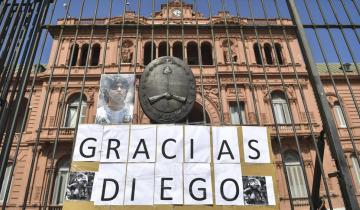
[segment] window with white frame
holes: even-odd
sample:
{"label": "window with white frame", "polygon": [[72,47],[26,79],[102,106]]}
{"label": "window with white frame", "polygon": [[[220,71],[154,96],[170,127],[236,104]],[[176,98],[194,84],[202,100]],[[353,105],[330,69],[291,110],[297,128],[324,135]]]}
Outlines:
{"label": "window with white frame", "polygon": [[272,101],[274,109],[274,113],[276,120],[277,123],[280,124],[289,124],[291,123],[290,112],[284,93],[280,91],[276,91],[271,94],[272,98]]}
{"label": "window with white frame", "polygon": [[78,107],[81,105],[80,112],[79,123],[84,123],[86,119],[86,109],[87,105],[86,100],[83,96],[83,100],[80,100],[80,94],[76,94],[70,98],[67,105],[67,109],[65,119],[65,127],[73,128],[76,126],[77,112]]}
{"label": "window with white frame", "polygon": [[293,151],[286,151],[285,154],[285,165],[287,173],[290,189],[292,198],[302,198],[307,197],[306,183],[305,182],[304,176],[300,162],[300,158],[297,152]]}
{"label": "window with white frame", "polygon": [[334,108],[334,113],[336,117],[338,124],[339,127],[342,128],[346,128],[346,125],[345,118],[342,111],[339,101],[337,101],[334,103],[333,110]]}
{"label": "window with white frame", "polygon": [[[242,121],[242,124],[246,124],[246,117],[245,110],[245,106],[243,101],[239,101],[239,107],[237,103],[238,102],[231,102],[229,103],[230,111],[231,123],[234,124],[240,124]],[[241,122],[240,120],[241,118]]]}
{"label": "window with white frame", "polygon": [[352,155],[351,158],[354,174],[355,175],[354,178],[355,179],[354,182],[356,182],[360,188],[360,169],[358,161],[355,155]]}
{"label": "window with white frame", "polygon": [[11,180],[10,174],[12,166],[12,163],[8,163],[8,166],[7,164],[4,178],[0,191],[1,189],[0,194],[0,203],[2,203],[4,201],[5,197],[5,193],[9,183],[10,178]]}
{"label": "window with white frame", "polygon": [[70,161],[68,158],[60,161],[57,166],[57,171],[55,180],[54,184],[53,193],[52,204],[55,205],[61,205],[63,202],[65,196],[66,188],[69,172]]}

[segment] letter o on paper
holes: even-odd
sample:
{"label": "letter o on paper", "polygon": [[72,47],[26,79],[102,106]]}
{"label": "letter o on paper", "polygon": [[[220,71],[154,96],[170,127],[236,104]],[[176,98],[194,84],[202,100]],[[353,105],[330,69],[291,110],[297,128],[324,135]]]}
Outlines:
{"label": "letter o on paper", "polygon": [[[238,184],[235,179],[227,178],[229,179],[225,179],[221,182],[220,189],[221,195],[224,200],[229,201],[233,201],[237,199],[239,195],[239,188]],[[230,181],[234,183],[236,190],[235,195],[231,198],[226,197],[224,191],[224,186],[226,182],[227,182]]]}

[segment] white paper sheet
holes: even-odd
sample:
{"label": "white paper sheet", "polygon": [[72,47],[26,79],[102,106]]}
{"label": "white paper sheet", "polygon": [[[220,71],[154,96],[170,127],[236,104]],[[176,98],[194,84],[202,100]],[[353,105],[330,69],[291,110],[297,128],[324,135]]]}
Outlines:
{"label": "white paper sheet", "polygon": [[211,179],[211,171],[210,164],[206,163],[184,163],[184,205],[204,205],[213,204],[212,188]]}
{"label": "white paper sheet", "polygon": [[80,124],[78,128],[75,145],[73,157],[73,161],[99,161],[100,159],[101,144],[103,135],[103,126],[101,125],[89,124]]}
{"label": "white paper sheet", "polygon": [[242,176],[240,164],[214,164],[215,176],[215,195],[216,205],[244,205],[243,195],[243,191]]}
{"label": "white paper sheet", "polygon": [[[104,132],[102,144],[101,158],[100,162],[126,162],[127,160],[128,152],[129,134],[130,126],[128,125],[108,125],[104,126]],[[109,147],[115,149],[108,149]],[[110,140],[113,139],[115,140]]]}
{"label": "white paper sheet", "polygon": [[240,163],[239,149],[238,138],[237,127],[234,127],[231,126],[227,127],[212,127],[213,150],[214,159],[214,163]]}
{"label": "white paper sheet", "polygon": [[210,127],[208,126],[184,126],[185,134],[184,140],[185,144],[185,162],[193,162],[206,163],[210,163],[211,158],[210,153],[211,152],[210,145]]}
{"label": "white paper sheet", "polygon": [[154,204],[183,204],[183,176],[182,163],[160,163],[155,165],[155,181],[154,200]]}
{"label": "white paper sheet", "polygon": [[131,128],[130,134],[130,138],[129,153],[128,162],[155,162],[156,146],[156,125],[132,125]]}
{"label": "white paper sheet", "polygon": [[173,125],[158,125],[157,128],[157,156],[156,161],[159,162],[171,162],[175,163],[176,162],[180,163],[183,162],[183,126]]}
{"label": "white paper sheet", "polygon": [[273,181],[271,176],[265,176],[267,189],[268,203],[268,205],[276,205],[274,189]]}
{"label": "white paper sheet", "polygon": [[[99,165],[99,171],[95,175],[94,183],[93,187],[91,200],[94,201],[94,205],[123,205],[124,196],[125,184],[126,164],[120,163],[103,163]],[[116,184],[112,181],[106,182],[106,186],[104,186],[104,179],[111,179],[116,180],[117,186],[117,194],[116,191]],[[103,196],[105,200],[101,199],[103,191],[104,192]]]}
{"label": "white paper sheet", "polygon": [[[154,187],[154,163],[128,163],[127,170],[126,183],[125,194],[124,205],[153,205]],[[135,178],[135,183],[134,181]]]}
{"label": "white paper sheet", "polygon": [[265,127],[246,126],[242,126],[244,154],[244,156],[245,162],[250,163],[270,163],[270,158],[268,141],[267,128]]}

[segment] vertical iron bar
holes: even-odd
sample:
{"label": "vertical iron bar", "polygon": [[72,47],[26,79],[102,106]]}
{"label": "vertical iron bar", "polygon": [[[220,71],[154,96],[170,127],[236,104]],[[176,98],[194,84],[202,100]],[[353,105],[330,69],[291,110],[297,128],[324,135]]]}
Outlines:
{"label": "vertical iron bar", "polygon": [[[8,30],[9,28],[14,15],[15,15],[16,18],[19,14],[19,10],[20,12],[24,0],[21,1],[20,4],[16,4],[15,6],[16,0],[13,0],[13,1],[9,9],[10,16],[9,14],[8,14],[5,20],[4,25],[1,31],[0,32],[0,46],[2,46],[6,36],[8,34]],[[11,31],[16,29],[16,27],[11,27]],[[16,8],[16,10],[14,14],[14,10],[13,12],[14,8]]]}
{"label": "vertical iron bar", "polygon": [[[199,36],[200,36],[199,32],[199,28],[197,12],[197,1],[195,0],[193,0],[195,14],[196,28],[197,43],[198,59],[197,57],[200,70],[200,86],[201,90],[202,106],[203,124],[206,125],[206,117],[205,100],[203,76],[203,69],[202,60],[201,49],[201,45]],[[196,95],[195,98],[196,100]]]}
{"label": "vertical iron bar", "polygon": [[[27,14],[27,10],[30,6],[25,6],[25,8],[23,12],[21,8],[22,8],[23,0],[20,5],[18,7],[16,11],[16,15],[12,24],[18,23],[22,23],[21,24],[15,26],[15,25],[12,26],[9,33],[6,28],[6,33],[1,34],[0,37],[0,46],[3,46],[3,43],[5,41],[6,37],[8,37],[6,42],[4,45],[5,46],[0,56],[0,69],[2,70],[1,74],[3,74],[0,81],[1,87],[1,98],[7,98],[3,95],[7,93],[8,92],[3,90],[7,85],[5,84],[9,84],[5,80],[9,73],[10,64],[13,59],[12,55],[16,48],[14,44],[18,41],[18,37],[22,34],[23,30],[21,30],[21,27],[23,23],[27,18],[26,16]],[[4,27],[10,27],[11,21],[13,16],[13,13],[6,18],[11,20],[4,24],[8,24],[8,25]],[[21,9],[21,14],[19,14],[19,13]],[[14,46],[10,48],[12,44]]]}
{"label": "vertical iron bar", "polygon": [[[96,7],[94,13],[93,21],[91,25],[91,30],[90,35],[89,46],[87,50],[87,55],[83,78],[82,89],[80,93],[80,100],[79,105],[77,108],[77,115],[76,124],[78,124],[82,102],[83,95],[85,83],[85,79],[87,75],[87,72],[91,58],[90,55],[92,55],[92,49],[93,45],[92,43],[94,31],[97,15],[98,10],[99,0],[96,0]],[[57,149],[58,145],[60,141],[59,137],[60,133],[60,127],[61,121],[59,121],[58,126],[56,133],[56,136],[51,156],[50,163],[50,169],[49,176],[47,181],[46,190],[44,198],[44,204],[43,206],[44,210],[46,210],[49,198],[48,199],[49,192],[50,194],[51,183],[54,173],[54,162]],[[68,86],[69,81],[67,81],[65,86]],[[70,75],[70,70],[68,73],[68,78]],[[64,102],[65,101],[65,97],[64,97],[63,101]],[[83,0],[83,5],[85,1],[86,0]],[[80,16],[80,21],[78,22],[81,22],[81,18]],[[83,7],[81,11],[82,12],[83,11]],[[71,69],[71,64],[70,67]]]}
{"label": "vertical iron bar", "polygon": [[[270,106],[271,110],[272,110],[275,127],[276,133],[276,138],[278,142],[280,149],[280,154],[282,162],[284,174],[285,174],[285,178],[287,190],[288,190],[290,206],[292,210],[294,209],[294,203],[293,205],[292,195],[288,178],[288,174],[285,166],[284,159],[284,154],[281,137],[280,136],[279,126],[275,112],[271,94],[268,94],[269,98]],[[252,0],[248,0],[248,4],[249,8],[250,16],[252,20],[254,30],[257,44],[260,53],[262,69],[263,71],[265,82],[267,88],[270,92],[270,87],[267,73],[265,68],[265,64],[263,54],[261,48],[261,44],[259,40],[258,30],[257,27],[254,16],[253,11],[251,4]],[[302,163],[301,167],[302,171],[306,171],[302,169],[304,169],[304,165]],[[302,158],[299,159],[302,161]]]}
{"label": "vertical iron bar", "polygon": [[[22,51],[22,47],[24,43],[29,26],[31,19],[32,8],[29,8],[29,6],[24,6],[26,7],[23,12],[22,16],[23,16],[19,22],[19,26],[15,36],[13,33],[14,38],[11,42],[15,42],[11,44],[14,46],[10,49],[7,48],[6,50],[9,50],[7,56],[8,58],[6,64],[5,62],[4,74],[0,81],[0,84],[2,84],[1,94],[0,98],[4,99],[8,98],[9,91],[12,92],[7,104],[0,108],[0,145],[4,136],[5,128],[7,120],[6,120],[10,113],[6,111],[10,106],[12,102],[14,96],[16,92],[15,89],[11,90],[10,87],[13,80],[13,76],[16,71],[17,70],[17,75],[14,80],[17,82],[22,69],[22,62],[18,70],[17,67],[17,63]],[[24,56],[22,60],[26,59]],[[26,28],[23,30],[20,28]],[[8,47],[10,48],[10,44]]]}
{"label": "vertical iron bar", "polygon": [[[138,7],[138,11],[136,27],[136,34],[135,49],[134,64],[134,68],[133,72],[135,79],[136,82],[136,73],[137,67],[138,61],[137,63],[138,57],[139,40],[139,29],[140,21],[141,5],[141,0],[139,0],[137,1]],[[133,117],[132,115],[132,117],[131,120]]]}
{"label": "vertical iron bar", "polygon": [[[310,115],[305,95],[302,87],[299,80],[299,76],[295,65],[295,61],[294,56],[292,52],[288,37],[281,17],[279,8],[278,4],[278,0],[275,0],[275,6],[277,15],[280,20],[281,25],[283,34],[286,44],[290,57],[293,70],[295,74],[295,76],[300,93],[301,99],[302,99],[308,124],[308,127],[311,133],[312,140],[315,147],[316,154],[319,155],[320,153],[319,148],[315,145],[317,145],[316,138],[314,134],[314,129],[312,125],[313,125]],[[323,163],[322,162],[317,160],[315,163],[320,166],[320,171],[323,178],[323,181],[326,194],[330,209],[332,210],[333,208],[327,181],[326,182],[326,177],[327,177],[324,171]],[[312,204],[316,205],[316,202]]]}
{"label": "vertical iron bar", "polygon": [[[237,110],[239,114],[241,113],[240,108],[239,95],[238,90],[237,79],[235,73],[234,67],[234,63],[232,57],[232,52],[230,44],[231,41],[229,36],[229,32],[226,14],[227,11],[225,11],[224,0],[221,0],[221,6],[224,17],[225,29],[227,44],[228,51],[227,53],[228,59],[230,59],[231,68],[232,72],[232,77],[234,84],[233,84],[235,91],[235,95],[237,106]],[[240,124],[243,125],[242,117],[239,115]],[[225,59],[224,63],[226,64],[227,61]]]}
{"label": "vertical iron bar", "polygon": [[120,55],[118,61],[119,59],[118,68],[118,73],[122,72],[121,71],[123,59],[122,61],[122,50],[123,44],[124,28],[126,16],[126,12],[127,0],[123,0],[123,11],[122,18],[121,29],[120,40],[119,47],[118,47]]}
{"label": "vertical iron bar", "polygon": [[[316,25],[313,20],[313,17],[311,13],[308,5],[306,0],[304,0],[305,7],[307,12],[309,16],[309,18],[313,26],[317,42],[318,42],[320,49],[321,54],[325,62],[332,84],[334,91],[338,99],[341,98],[337,88],[336,87],[335,79],[334,78],[330,68],[328,60],[326,56],[326,51],[323,47],[321,43],[321,39],[318,33],[318,31]],[[359,164],[360,164],[360,159],[359,155],[356,152],[356,145],[354,141],[354,138],[352,133],[349,129],[349,123],[344,111],[345,110],[344,107],[343,103],[340,99],[339,102],[339,104],[341,108],[342,113],[344,117],[345,122],[350,139],[351,142],[353,147],[354,154],[357,159]],[[354,101],[355,103],[357,102],[355,101]]]}
{"label": "vertical iron bar", "polygon": [[324,131],[321,131],[321,133],[319,139],[317,143],[317,147],[320,153],[316,154],[316,159],[314,171],[314,178],[312,188],[312,201],[316,208],[317,209],[319,208],[322,203],[322,201],[320,198],[320,194],[321,174],[321,170],[322,166],[319,164],[317,163],[321,163],[323,160],[325,144],[324,139]]}
{"label": "vertical iron bar", "polygon": [[313,59],[312,53],[308,43],[304,29],[299,15],[296,8],[294,0],[286,0],[288,5],[290,14],[293,20],[296,24],[299,41],[304,58],[308,71],[310,81],[314,89],[315,97],[319,105],[319,110],[323,120],[323,124],[332,154],[336,163],[337,168],[339,173],[339,183],[345,205],[347,209],[359,209],[354,187],[351,182],[351,177],[345,158],[344,152],[341,145],[339,136],[337,132],[336,126],[333,120],[328,104],[322,83],[319,74],[316,69],[316,65]]}
{"label": "vertical iron bar", "polygon": [[221,91],[222,85],[221,87],[221,82],[219,74],[219,70],[217,56],[216,43],[216,39],[214,30],[213,17],[212,9],[210,0],[208,0],[208,8],[209,12],[210,26],[212,41],[212,52],[215,66],[216,76],[217,85],[218,91],[218,100],[220,112],[220,125],[223,125],[224,123],[224,118],[223,107]]}
{"label": "vertical iron bar", "polygon": [[[154,53],[154,25],[155,9],[155,0],[152,0],[152,14],[151,18],[152,16],[151,32],[151,54],[150,58],[151,56],[151,61],[153,60],[155,55],[154,55],[153,51]],[[145,55],[144,53],[144,57],[145,59]]]}
{"label": "vertical iron bar", "polygon": [[[70,57],[65,84],[64,91],[64,96],[62,99],[60,107],[59,116],[63,116],[65,105],[65,101],[67,94],[70,76],[71,74],[73,60],[74,58],[75,48],[78,36],[79,26],[80,25],[84,7],[85,1],[86,0],[82,0],[81,6],[80,13],[76,26],[76,30],[75,32],[74,39],[71,46]],[[51,166],[49,170],[49,174],[47,182],[47,184],[45,187],[45,197],[44,202],[45,202],[44,206],[46,209],[48,199],[48,195],[51,187],[50,184],[51,179],[52,181],[52,174],[54,173],[53,164],[55,156],[50,160],[51,162]],[[57,141],[59,137],[60,129],[62,122],[60,119],[57,123],[56,130],[56,134],[54,148],[55,148],[57,144]],[[56,149],[54,149],[54,150],[56,154]]]}
{"label": "vertical iron bar", "polygon": [[51,72],[48,81],[47,85],[48,84],[45,95],[44,102],[45,103],[42,108],[39,124],[38,128],[36,131],[37,135],[36,133],[35,143],[33,147],[33,152],[31,160],[28,178],[25,191],[24,198],[22,206],[22,210],[25,210],[27,206],[27,202],[30,188],[30,184],[32,179],[33,172],[35,165],[35,159],[37,155],[38,146],[40,142],[40,135],[42,130],[42,126],[44,121],[45,116],[44,118],[46,107],[46,105],[48,101],[49,94],[51,90],[51,85],[55,68],[57,58],[59,54],[59,51],[63,34],[64,30],[64,27],[68,18],[69,10],[72,0],[68,0],[67,6],[68,4],[68,6],[65,13],[64,21],[63,23],[59,34],[57,47],[54,55],[54,59],[53,63],[50,68],[51,68]]}
{"label": "vertical iron bar", "polygon": [[350,14],[349,16],[349,12],[346,5],[343,1],[340,1],[340,2],[342,5],[344,9],[346,15],[349,21],[351,26],[352,26],[352,30],[353,30],[357,38],[358,42],[360,42],[360,39],[358,33],[356,29],[355,24],[352,19],[351,16]]}
{"label": "vertical iron bar", "polygon": [[249,85],[252,97],[253,104],[256,118],[256,124],[259,125],[260,125],[259,113],[257,103],[256,104],[255,90],[252,77],[252,73],[250,69],[249,60],[248,55],[246,51],[245,36],[243,31],[243,27],[241,24],[241,19],[239,6],[237,0],[234,0],[235,6],[236,6],[236,10],[238,22],[240,32],[240,36],[242,44],[244,51],[245,60],[247,72],[249,79]]}
{"label": "vertical iron bar", "polygon": [[167,19],[166,23],[167,21],[166,28],[166,56],[170,56],[169,47],[169,23],[170,25],[169,20],[169,15],[170,17],[169,10],[169,0],[167,0],[166,5],[167,9],[166,7],[167,13]]}
{"label": "vertical iron bar", "polygon": [[112,17],[113,0],[109,0],[110,2],[110,7],[108,21],[106,25],[105,43],[105,44],[103,48],[104,49],[102,62],[101,73],[102,74],[104,74],[105,63],[106,61],[107,49],[108,39],[109,31],[109,27]]}
{"label": "vertical iron bar", "polygon": [[[19,88],[17,96],[15,100],[17,104],[13,107],[14,109],[14,118],[18,115],[21,103],[26,90],[27,82],[32,69],[32,64],[35,57],[37,47],[40,39],[41,33],[41,26],[45,20],[49,2],[48,0],[37,4],[37,10],[33,20],[33,26],[29,34],[29,42],[25,48],[24,60],[21,62],[23,63],[26,57],[25,65],[25,69],[22,75],[22,82]],[[16,120],[14,119],[9,128],[9,132],[6,134],[7,138],[7,143],[8,144],[4,145],[5,150],[1,153],[2,158],[0,158],[1,164],[0,162],[1,167],[0,174],[0,186],[1,186],[4,178],[6,167],[11,149],[13,141],[15,130]],[[28,53],[29,45],[32,46],[29,52],[29,56],[25,55],[27,51]],[[16,89],[15,84],[13,89]],[[5,206],[2,208],[5,209]]]}
{"label": "vertical iron bar", "polygon": [[1,2],[0,11],[0,23],[2,22],[3,18],[4,17],[7,10],[8,4],[8,0],[3,0],[2,4]]}
{"label": "vertical iron bar", "polygon": [[[12,177],[16,166],[18,154],[19,154],[20,145],[22,141],[23,133],[25,129],[27,118],[28,117],[24,117],[22,120],[20,134],[16,147],[14,157],[15,157],[12,163],[11,171],[10,172],[9,177]],[[32,80],[32,83],[26,107],[24,111],[25,113],[29,113],[31,101],[37,77],[38,70],[36,68]],[[44,40],[40,49],[40,54],[36,67],[37,68],[40,64],[41,60],[44,50],[45,45],[49,31],[47,30],[46,29]],[[11,179],[9,179],[7,185],[5,186],[7,186],[4,197],[4,201],[1,208],[5,209],[10,191],[10,187]],[[49,23],[51,23],[57,3],[57,0],[55,0],[51,13]],[[47,12],[43,13],[47,15]],[[36,49],[36,47],[33,48]]]}
{"label": "vertical iron bar", "polygon": [[[290,109],[289,112],[291,123],[291,124],[294,134],[296,146],[299,153],[299,154],[303,154],[302,150],[299,143],[298,135],[296,130],[294,116],[292,111],[291,111],[289,99],[287,94],[285,92],[284,96],[288,107]],[[265,0],[261,0],[262,8],[262,9],[264,13],[268,28],[270,38],[271,42],[271,48],[273,52],[276,52],[274,40],[271,27],[269,25],[269,21],[267,13],[265,8],[264,1]],[[309,202],[311,209],[315,209],[314,205],[312,202],[310,189],[309,184],[309,182],[306,171],[304,166],[303,171],[303,172],[306,184],[306,188]],[[279,59],[277,53],[274,53],[275,57],[275,61],[278,71],[280,74],[280,78],[282,86],[283,89],[286,90],[285,82],[281,67],[279,63]],[[301,156],[300,161],[301,162],[303,162],[303,160]],[[305,167],[305,163],[303,163]]]}

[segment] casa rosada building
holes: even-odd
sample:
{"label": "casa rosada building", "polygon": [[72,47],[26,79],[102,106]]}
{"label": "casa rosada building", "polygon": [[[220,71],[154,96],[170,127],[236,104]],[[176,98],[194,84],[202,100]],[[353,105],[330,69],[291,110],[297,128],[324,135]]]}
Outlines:
{"label": "casa rosada building", "polygon": [[[284,171],[287,172],[293,202],[296,209],[309,209],[308,195],[306,187],[308,182],[310,193],[314,176],[315,156],[314,138],[319,138],[322,128],[322,123],[295,31],[292,21],[288,19],[271,19],[267,22],[263,19],[240,19],[223,10],[209,18],[198,12],[194,12],[192,5],[183,3],[181,11],[180,1],[173,1],[166,5],[162,5],[161,10],[155,13],[154,17],[139,17],[133,12],[127,11],[124,16],[108,18],[88,19],[59,19],[57,24],[48,28],[53,39],[50,57],[48,63],[37,75],[29,112],[25,113],[27,121],[14,172],[11,183],[10,192],[7,203],[8,209],[19,209],[23,202],[33,154],[35,150],[35,163],[28,195],[28,209],[39,209],[48,198],[48,204],[54,209],[61,209],[70,165],[78,107],[81,103],[80,123],[95,123],[96,110],[101,74],[127,73],[136,75],[134,110],[132,120],[132,124],[147,124],[151,122],[143,112],[139,102],[138,90],[141,74],[149,62],[155,58],[168,55],[180,58],[190,66],[196,79],[196,102],[188,118],[188,123],[201,124],[205,121],[210,125],[259,125],[268,127],[271,132],[271,143],[276,166],[278,193],[281,209],[290,209],[290,203]],[[336,97],[327,69],[320,63],[318,67],[338,129],[357,191],[360,196],[360,170],[354,157],[348,130],[352,130],[352,139],[359,140],[360,134],[360,121],[354,106],[342,72],[336,63],[331,66],[342,99]],[[342,200],[337,178],[328,175],[327,180],[333,206],[340,209],[344,206]],[[327,174],[336,171],[335,163],[326,144],[324,159],[324,170]],[[42,121],[38,146],[33,150],[37,137],[37,129]],[[353,90],[360,93],[360,84],[353,82]],[[53,162],[52,153],[56,139],[59,139]],[[356,75],[348,71],[348,80],[355,81]],[[323,183],[320,188],[320,198],[326,195]],[[267,23],[273,26],[270,34],[268,29],[261,26]],[[344,103],[345,113],[341,112],[339,102]],[[302,158],[305,171],[300,167]],[[254,25],[259,26],[255,34]],[[13,147],[11,158],[15,158]],[[12,162],[9,162],[8,168],[12,168]],[[50,87],[48,98],[45,94]],[[51,85],[48,81],[52,74]],[[30,88],[25,96],[29,97]],[[345,124],[345,117],[350,120]],[[203,120],[203,109],[206,113]],[[54,174],[49,181],[50,173]]]}

